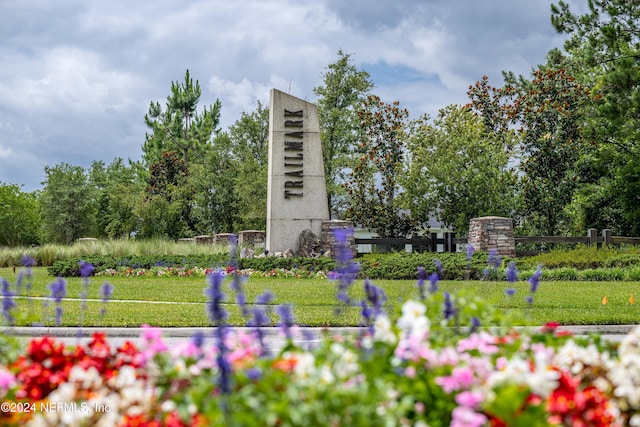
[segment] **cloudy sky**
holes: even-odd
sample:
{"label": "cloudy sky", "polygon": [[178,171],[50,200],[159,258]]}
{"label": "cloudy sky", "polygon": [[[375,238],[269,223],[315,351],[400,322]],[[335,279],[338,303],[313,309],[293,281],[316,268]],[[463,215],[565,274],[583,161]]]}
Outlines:
{"label": "cloudy sky", "polygon": [[151,101],[165,102],[172,81],[182,81],[187,68],[203,89],[201,105],[208,105],[220,98],[222,129],[235,122],[243,111],[252,112],[258,100],[267,105],[271,87],[315,103],[313,88],[322,84],[322,75],[327,65],[337,60],[337,50],[352,54],[354,65],[369,72],[376,87],[373,91],[386,102],[399,101],[415,117],[427,112],[433,117],[439,109],[453,103],[467,103],[466,90],[486,73],[492,85],[501,85],[503,69],[529,76],[531,69],[542,63],[549,49],[562,46],[565,36],[556,34],[550,23],[550,0],[223,0],[0,0],[0,182],[21,185],[24,192],[42,188],[45,166],[66,163],[87,167],[95,160],[110,162],[117,157],[139,161],[146,129],[143,119]]}

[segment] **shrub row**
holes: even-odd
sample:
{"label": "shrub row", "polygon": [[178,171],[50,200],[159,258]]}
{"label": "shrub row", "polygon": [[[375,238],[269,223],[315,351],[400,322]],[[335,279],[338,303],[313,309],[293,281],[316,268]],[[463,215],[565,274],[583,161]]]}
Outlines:
{"label": "shrub row", "polygon": [[[134,269],[141,268],[148,269],[154,267],[189,267],[212,268],[226,268],[229,264],[229,254],[214,254],[212,255],[172,256],[135,256],[123,258],[108,256],[89,256],[81,258],[71,258],[54,262],[48,269],[49,275],[67,277],[75,277],[80,276],[80,262],[84,261],[93,265],[96,273],[109,269],[117,269],[123,267],[129,267]],[[322,270],[329,271],[335,268],[335,262],[328,258],[286,258],[267,257],[263,258],[244,258],[238,260],[238,267],[242,269],[251,269],[261,271],[268,271],[279,268],[288,269],[298,268],[313,272]]]}
{"label": "shrub row", "polygon": [[[413,280],[417,279],[417,269],[423,266],[428,274],[437,270],[436,264],[441,265],[440,278],[444,280],[481,280],[487,278],[488,258],[487,253],[477,253],[468,261],[465,253],[413,253],[398,252],[387,254],[367,254],[357,259],[361,269],[360,277],[374,279]],[[587,256],[577,256],[575,265],[565,261],[558,263],[541,263],[549,260],[536,257],[515,259],[521,278],[525,279],[533,273],[538,265],[543,265],[543,280],[563,280],[640,281],[640,254],[618,253],[596,262],[594,257],[587,263]],[[225,254],[213,254],[211,255],[173,256],[134,256],[123,258],[108,256],[88,256],[81,259],[92,264],[97,272],[124,267],[137,268],[176,267],[225,268],[229,265],[229,256]],[[335,261],[328,258],[288,258],[265,257],[238,259],[238,268],[267,272],[276,269],[303,269],[311,272],[335,270]],[[81,258],[71,258],[61,261],[57,261],[47,269],[51,275],[67,277],[80,276],[79,265]],[[499,268],[490,269],[489,279],[502,281],[505,277],[504,269],[510,260],[505,258]]]}

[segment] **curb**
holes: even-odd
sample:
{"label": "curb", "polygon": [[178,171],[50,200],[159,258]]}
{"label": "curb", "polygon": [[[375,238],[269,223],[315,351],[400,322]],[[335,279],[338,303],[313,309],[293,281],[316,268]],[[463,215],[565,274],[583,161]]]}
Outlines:
{"label": "curb", "polygon": [[[103,333],[108,337],[138,338],[144,333],[145,328],[141,327],[34,327],[22,326],[20,327],[4,327],[0,329],[1,334],[20,337],[40,337],[44,336],[61,337],[89,337],[98,332]],[[557,328],[578,335],[598,334],[603,335],[626,335],[639,325],[562,325]],[[334,336],[346,335],[362,331],[366,327],[297,327],[296,329],[303,335],[317,336],[323,333]],[[213,327],[182,327],[170,328],[161,328],[163,337],[184,338],[191,338],[197,331],[208,335],[217,329]],[[277,327],[265,327],[261,328],[265,336],[277,336],[281,334],[281,329]],[[249,331],[255,329],[248,327],[229,327],[235,331]]]}

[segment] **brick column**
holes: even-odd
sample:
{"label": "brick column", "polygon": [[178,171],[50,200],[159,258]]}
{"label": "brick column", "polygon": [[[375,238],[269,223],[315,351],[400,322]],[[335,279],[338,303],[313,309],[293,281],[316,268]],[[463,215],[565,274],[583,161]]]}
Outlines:
{"label": "brick column", "polygon": [[[350,229],[353,234],[354,229],[354,225],[352,221],[344,220],[327,220],[322,222],[322,226],[321,239],[329,249],[332,255],[336,254],[335,247],[336,247],[335,230],[346,229]],[[354,257],[357,254],[354,235],[352,234],[348,243],[352,251]]]}
{"label": "brick column", "polygon": [[474,218],[470,220],[468,244],[473,245],[475,251],[489,252],[489,250],[494,249],[502,256],[515,257],[516,255],[513,227],[513,220],[510,218],[491,216],[486,217]]}

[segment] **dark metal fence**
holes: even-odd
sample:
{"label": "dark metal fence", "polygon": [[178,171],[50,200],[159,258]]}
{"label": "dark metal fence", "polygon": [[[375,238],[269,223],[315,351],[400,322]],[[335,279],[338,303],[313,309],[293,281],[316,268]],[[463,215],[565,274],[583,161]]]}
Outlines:
{"label": "dark metal fence", "polygon": [[[428,236],[409,238],[355,238],[355,245],[372,245],[372,252],[406,251],[407,244],[410,252],[456,252],[458,245],[467,244],[467,238],[456,238],[454,232],[446,232],[442,233],[432,233]],[[531,255],[545,251],[557,245],[570,245],[583,244],[588,246],[633,245],[640,245],[640,237],[613,236],[611,230],[604,228],[598,236],[598,229],[588,229],[585,236],[519,236],[514,238],[516,249],[520,246],[543,246],[543,249],[534,249],[516,250],[517,255]]]}

